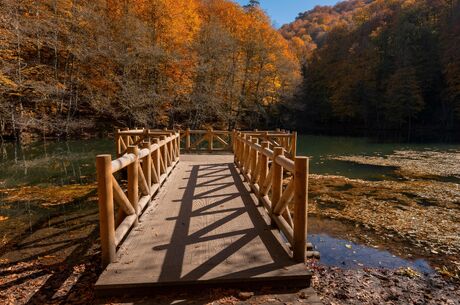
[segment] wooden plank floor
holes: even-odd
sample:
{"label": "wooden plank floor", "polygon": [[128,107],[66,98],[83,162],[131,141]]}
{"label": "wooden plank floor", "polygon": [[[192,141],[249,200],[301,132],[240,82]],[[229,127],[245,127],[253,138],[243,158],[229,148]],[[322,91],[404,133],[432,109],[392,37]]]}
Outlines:
{"label": "wooden plank floor", "polygon": [[297,264],[290,258],[278,233],[269,228],[264,210],[256,205],[254,196],[248,192],[248,186],[243,183],[233,162],[233,155],[181,155],[180,161],[154,200],[142,216],[138,227],[131,231],[119,250],[116,262],[109,265],[96,283],[96,290],[101,292],[123,288],[133,288],[159,286],[253,282],[295,281],[301,286],[309,286],[310,274],[303,264]]}

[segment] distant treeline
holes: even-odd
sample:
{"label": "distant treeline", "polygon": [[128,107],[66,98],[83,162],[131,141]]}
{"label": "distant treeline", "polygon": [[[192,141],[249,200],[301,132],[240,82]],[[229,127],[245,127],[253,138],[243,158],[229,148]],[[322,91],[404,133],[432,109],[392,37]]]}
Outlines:
{"label": "distant treeline", "polygon": [[301,71],[298,59],[280,33],[272,27],[270,20],[259,7],[258,1],[251,1],[244,7],[227,0],[0,0],[0,130],[2,137],[18,137],[30,134],[49,136],[78,135],[125,126],[173,127],[182,125],[197,129],[212,126],[219,128],[255,128],[269,124],[271,119],[278,120],[278,106],[281,101],[288,100],[301,79]]}
{"label": "distant treeline", "polygon": [[282,27],[281,32],[301,54],[304,64],[302,84],[288,108],[294,115],[296,127],[304,130],[349,133],[372,133],[393,131],[409,136],[415,132],[438,134],[449,132],[460,134],[460,6],[457,0],[353,0],[340,3],[333,7],[317,7],[300,15],[295,22]]}

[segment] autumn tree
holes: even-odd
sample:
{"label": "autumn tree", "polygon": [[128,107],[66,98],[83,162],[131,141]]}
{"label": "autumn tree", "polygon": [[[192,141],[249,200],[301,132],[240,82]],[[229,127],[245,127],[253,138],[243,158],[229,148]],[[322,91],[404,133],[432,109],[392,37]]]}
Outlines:
{"label": "autumn tree", "polygon": [[[295,109],[304,108],[301,116],[296,111],[298,126],[308,129],[322,127],[338,130],[344,123],[351,129],[375,130],[394,129],[409,132],[418,128],[430,126],[434,129],[453,130],[460,124],[460,120],[454,115],[458,102],[458,61],[460,57],[458,43],[458,3],[439,1],[374,0],[369,2],[351,1],[340,3],[332,7],[318,7],[299,16],[295,22],[282,28],[281,33],[290,40],[291,45],[301,46],[299,40],[305,41],[305,37],[312,37],[316,47],[307,58],[303,74],[304,78],[300,92],[296,94]],[[320,26],[324,34],[320,38],[317,32]]]}

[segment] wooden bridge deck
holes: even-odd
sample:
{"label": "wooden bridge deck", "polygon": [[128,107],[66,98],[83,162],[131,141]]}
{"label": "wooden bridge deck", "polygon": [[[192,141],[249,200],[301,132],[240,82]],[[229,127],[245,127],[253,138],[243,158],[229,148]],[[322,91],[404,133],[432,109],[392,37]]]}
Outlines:
{"label": "wooden bridge deck", "polygon": [[309,285],[310,274],[303,263],[296,263],[285,249],[285,243],[278,232],[270,229],[268,216],[262,206],[258,205],[254,195],[250,193],[248,185],[242,181],[237,169],[233,162],[233,155],[181,155],[179,162],[160,191],[141,217],[139,225],[131,231],[117,253],[116,261],[108,265],[96,284],[96,290],[100,293],[120,291],[120,288],[142,288],[181,285],[257,282],[289,282],[305,287]]}

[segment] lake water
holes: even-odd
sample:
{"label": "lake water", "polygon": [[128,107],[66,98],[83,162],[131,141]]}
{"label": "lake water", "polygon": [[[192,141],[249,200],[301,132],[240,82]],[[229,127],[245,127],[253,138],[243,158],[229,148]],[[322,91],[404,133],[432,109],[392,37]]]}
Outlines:
{"label": "lake water", "polygon": [[[114,140],[89,139],[85,140],[39,142],[24,146],[14,143],[0,143],[1,156],[0,161],[0,188],[13,187],[23,185],[33,185],[48,184],[61,185],[73,183],[84,183],[93,182],[95,178],[95,155],[103,153],[114,153]],[[300,135],[298,139],[298,155],[306,155],[311,157],[310,166],[310,173],[317,174],[340,175],[352,178],[357,178],[371,180],[394,179],[393,168],[364,165],[328,159],[332,157],[350,155],[384,156],[392,153],[396,150],[413,150],[420,151],[427,150],[446,151],[450,149],[460,149],[460,145],[454,145],[434,143],[412,144],[384,143],[377,143],[367,138],[322,136]]]}
{"label": "lake water", "polygon": [[356,179],[373,180],[379,180],[396,179],[393,168],[360,164],[329,159],[334,157],[354,155],[369,156],[385,156],[391,154],[395,151],[399,150],[428,151],[447,151],[452,149],[456,149],[460,150],[460,144],[428,143],[379,143],[369,138],[351,137],[318,136],[306,135],[299,135],[298,142],[297,154],[310,156],[310,173],[328,175],[338,175]]}
{"label": "lake water", "polygon": [[103,153],[113,153],[114,149],[114,141],[108,140],[91,139],[91,140],[58,141],[42,142],[38,142],[22,146],[16,143],[6,143],[0,144],[1,157],[0,160],[0,187],[6,188],[27,185],[60,185],[76,183],[86,183],[95,181],[95,155]]}
{"label": "lake water", "polygon": [[[87,184],[95,181],[95,155],[103,153],[114,153],[114,140],[92,140],[39,142],[24,146],[13,143],[3,143],[0,147],[1,154],[0,163],[0,189],[22,186],[60,186],[68,184]],[[357,178],[370,180],[397,179],[392,168],[362,165],[328,159],[335,156],[352,155],[384,156],[392,153],[396,150],[431,150],[442,151],[460,147],[459,145],[434,144],[410,144],[376,143],[369,139],[361,138],[300,135],[298,139],[298,154],[311,156],[310,173],[317,174],[340,175],[352,178]],[[313,242],[322,255],[321,261],[325,264],[351,268],[363,266],[395,268],[408,266],[423,272],[432,272],[431,266],[422,258],[412,259],[395,255],[390,251],[380,248],[367,247],[347,239],[348,227],[343,224],[318,220],[309,223],[309,240]],[[13,207],[2,203],[0,197],[0,216],[10,216],[8,227],[27,226],[32,230],[35,221],[57,214],[63,215],[88,209],[94,209],[94,204],[79,203],[71,207],[39,208],[26,201],[22,201]],[[19,218],[15,224],[15,215],[23,215],[28,213],[28,217]],[[5,229],[6,221],[0,221],[0,230]],[[329,231],[331,227],[337,228],[334,232]],[[2,209],[8,206],[8,210]]]}

